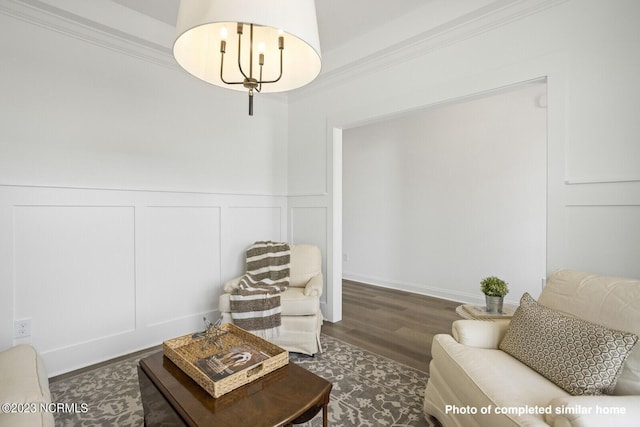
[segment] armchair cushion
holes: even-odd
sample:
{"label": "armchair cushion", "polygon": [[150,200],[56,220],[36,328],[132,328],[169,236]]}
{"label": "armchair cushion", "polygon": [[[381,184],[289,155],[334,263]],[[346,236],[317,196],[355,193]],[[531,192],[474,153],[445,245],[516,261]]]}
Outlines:
{"label": "armchair cushion", "polygon": [[[319,310],[319,298],[313,295],[309,296],[304,295],[304,289],[292,287],[280,294],[281,310],[281,316],[296,316],[315,315]],[[219,301],[219,309],[222,313],[226,313],[230,312],[230,299],[229,294],[225,293],[220,296]]]}
{"label": "armchair cushion", "polygon": [[282,314],[284,316],[304,316],[317,314],[319,310],[319,300],[317,296],[306,296],[303,288],[299,288],[291,287],[281,294]]}
{"label": "armchair cushion", "polygon": [[564,314],[539,304],[526,292],[499,347],[573,395],[591,395],[612,394],[623,365],[631,350],[638,340],[638,336],[632,333],[615,330]]}

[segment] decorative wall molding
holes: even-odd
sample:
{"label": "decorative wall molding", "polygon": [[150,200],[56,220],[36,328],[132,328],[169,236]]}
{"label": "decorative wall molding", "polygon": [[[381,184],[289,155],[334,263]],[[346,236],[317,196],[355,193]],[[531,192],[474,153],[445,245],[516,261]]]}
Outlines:
{"label": "decorative wall molding", "polygon": [[[289,206],[289,213],[288,218],[289,228],[288,233],[290,242],[294,244],[304,243],[308,243],[317,245],[323,254],[322,271],[325,282],[325,291],[322,296],[320,301],[322,306],[326,308],[328,289],[327,285],[329,260],[327,256],[331,241],[328,235],[329,226],[328,209],[326,205],[302,204],[294,206]],[[326,311],[324,312],[325,318],[331,321]],[[312,224],[316,225],[315,228]]]}
{"label": "decorative wall molding", "polygon": [[519,0],[514,2],[497,2],[472,14],[438,27],[429,30],[414,37],[329,71],[323,73],[312,83],[291,93],[290,99],[302,98],[323,91],[326,87],[342,83],[346,81],[388,68],[416,57],[460,42],[480,35],[518,20],[564,3],[569,0]]}
{"label": "decorative wall molding", "polygon": [[[479,35],[504,25],[563,3],[569,0],[500,0],[473,13],[429,30],[414,37],[367,56],[348,63],[339,65],[334,69],[323,73],[311,84],[285,95],[275,95],[284,99],[293,99],[319,92],[329,85],[337,84],[349,79],[390,67],[398,63]],[[173,58],[170,48],[94,21],[38,0],[6,0],[0,4],[0,13],[83,41],[161,66],[177,70],[181,70]]]}
{"label": "decorative wall molding", "polygon": [[180,70],[180,68],[174,60],[170,49],[166,47],[91,20],[37,0],[8,0],[0,3],[0,13],[85,42],[168,68]]}
{"label": "decorative wall molding", "polygon": [[0,183],[0,187],[11,188],[55,189],[60,190],[99,191],[112,192],[116,191],[138,193],[178,194],[190,195],[217,196],[260,197],[293,197],[285,194],[253,193],[221,192],[212,191],[210,192],[204,191],[190,191],[182,190],[160,189],[130,188],[97,187],[63,186],[53,185],[49,186],[45,185],[33,185],[6,183]]}
{"label": "decorative wall molding", "polygon": [[219,315],[219,311],[217,308],[212,310],[203,311],[186,315],[177,316],[168,318],[155,322],[151,322],[144,326],[151,328],[155,328],[173,324],[179,322],[192,320],[194,317],[198,319],[202,319],[202,317],[206,317],[209,319],[216,319]]}
{"label": "decorative wall molding", "polygon": [[604,208],[632,207],[640,207],[640,204],[636,203],[593,203],[585,204],[587,203],[579,204],[566,204],[565,206],[568,208],[601,208],[606,207]]}
{"label": "decorative wall molding", "polygon": [[[224,280],[234,276],[242,266],[240,260],[249,240],[259,236],[287,239],[287,198],[258,196],[54,188],[0,185],[0,234],[9,238],[0,240],[0,289],[4,297],[0,301],[0,347],[28,341],[40,349],[51,372],[55,375],[155,345],[170,337],[188,333],[201,327],[203,315],[214,319],[217,315],[217,301]],[[25,341],[13,338],[13,321],[19,318],[33,318],[32,336]],[[97,315],[89,321],[83,312],[93,306]],[[52,297],[45,300],[31,296],[52,294],[61,298],[56,304]],[[59,316],[50,314],[66,304],[67,310]],[[115,293],[110,284],[119,284]],[[109,295],[115,295],[117,299],[109,302]]]}
{"label": "decorative wall molding", "polygon": [[[33,319],[32,335],[37,338],[42,355],[90,343],[98,339],[125,335],[135,330],[137,309],[134,299],[128,298],[136,293],[135,238],[136,209],[132,206],[86,205],[16,204],[13,208],[13,249],[12,264],[5,260],[0,260],[3,266],[13,271],[12,287],[14,316]],[[95,299],[83,300],[83,295],[93,294]],[[113,316],[113,310],[117,306],[118,316]]]}
{"label": "decorative wall molding", "polygon": [[617,178],[569,178],[565,179],[565,184],[568,185],[598,184],[609,184],[632,183],[636,183],[640,182],[640,178],[624,178],[621,177]]}
{"label": "decorative wall molding", "polygon": [[329,196],[329,192],[319,192],[315,193],[298,193],[288,194],[287,197],[294,198],[301,198],[310,197],[308,198],[317,197],[325,197]]}

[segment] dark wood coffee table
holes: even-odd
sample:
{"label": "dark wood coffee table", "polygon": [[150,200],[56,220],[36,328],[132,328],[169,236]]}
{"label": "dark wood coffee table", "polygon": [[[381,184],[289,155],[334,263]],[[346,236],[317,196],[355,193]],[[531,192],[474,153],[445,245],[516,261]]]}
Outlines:
{"label": "dark wood coffee table", "polygon": [[279,369],[218,398],[213,398],[160,351],[139,361],[138,373],[146,426],[162,425],[167,426],[285,426],[307,422],[323,409],[323,425],[327,426],[327,406],[329,402],[332,384],[326,380],[291,362]]}

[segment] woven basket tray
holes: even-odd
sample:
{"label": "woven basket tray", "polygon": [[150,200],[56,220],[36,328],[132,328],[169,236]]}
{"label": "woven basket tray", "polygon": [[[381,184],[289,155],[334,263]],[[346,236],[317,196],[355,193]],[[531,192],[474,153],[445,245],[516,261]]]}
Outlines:
{"label": "woven basket tray", "polygon": [[[163,353],[174,363],[212,396],[216,398],[235,389],[251,382],[275,370],[288,364],[289,360],[287,351],[232,324],[225,324],[219,327],[226,332],[221,338],[221,348],[214,344],[209,344],[203,351],[202,346],[203,338],[192,339],[192,335],[187,335],[163,342]],[[195,365],[196,361],[234,348],[243,344],[249,344],[254,348],[271,356],[259,364],[236,372],[218,381],[214,381]]]}

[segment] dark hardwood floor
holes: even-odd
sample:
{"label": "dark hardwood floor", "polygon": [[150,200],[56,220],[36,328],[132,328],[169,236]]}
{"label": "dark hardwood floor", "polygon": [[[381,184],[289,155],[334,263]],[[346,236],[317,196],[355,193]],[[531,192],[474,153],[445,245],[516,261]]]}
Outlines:
{"label": "dark hardwood floor", "polygon": [[343,320],[335,323],[325,322],[321,332],[428,373],[428,365],[431,359],[431,342],[434,335],[441,333],[450,333],[452,322],[460,318],[455,312],[455,308],[461,303],[395,290],[389,289],[343,280]]}

